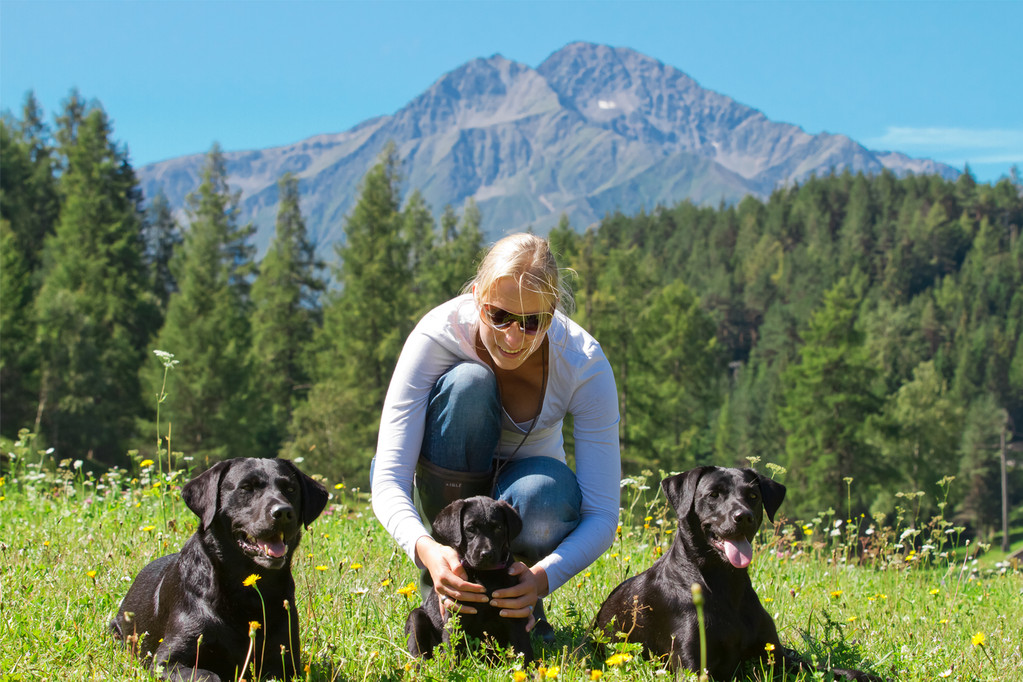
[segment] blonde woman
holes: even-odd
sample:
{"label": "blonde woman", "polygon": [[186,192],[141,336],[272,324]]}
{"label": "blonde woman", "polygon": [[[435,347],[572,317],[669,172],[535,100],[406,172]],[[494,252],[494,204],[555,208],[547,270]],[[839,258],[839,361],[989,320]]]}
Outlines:
{"label": "blonde woman", "polygon": [[[379,520],[424,574],[445,610],[475,613],[472,603],[491,602],[507,618],[533,618],[528,626],[546,641],[553,641],[553,630],[544,618],[541,600],[590,564],[612,544],[618,521],[620,470],[617,394],[612,370],[598,343],[563,312],[570,299],[547,240],[530,234],[512,234],[492,246],[464,293],[429,312],[409,336],[397,363],[384,404],[372,477],[372,506]],[[481,493],[511,503],[523,518],[523,530],[511,546],[519,558],[509,569],[521,582],[487,596],[482,586],[469,582],[456,551],[431,539],[427,523],[447,502]],[[573,415],[576,471],[567,467],[562,432],[565,414]]]}

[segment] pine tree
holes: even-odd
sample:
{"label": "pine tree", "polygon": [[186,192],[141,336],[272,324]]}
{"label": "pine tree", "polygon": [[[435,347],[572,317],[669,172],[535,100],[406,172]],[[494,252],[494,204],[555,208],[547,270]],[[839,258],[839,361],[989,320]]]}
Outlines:
{"label": "pine tree", "polygon": [[59,213],[58,190],[49,130],[42,121],[42,114],[34,95],[30,93],[25,100],[22,120],[17,121],[6,115],[0,121],[0,291],[3,295],[3,304],[0,308],[0,337],[4,348],[0,359],[0,410],[3,434],[13,438],[21,428],[31,427],[34,423],[39,392],[39,350],[35,342],[35,324],[33,304],[40,286],[43,245],[46,238],[54,232]]}
{"label": "pine tree", "polygon": [[[254,230],[253,226],[238,227],[238,195],[228,187],[225,161],[219,146],[215,144],[207,156],[200,186],[186,198],[189,228],[170,265],[179,290],[169,298],[165,324],[155,345],[157,349],[173,354],[180,363],[174,371],[174,380],[161,411],[172,424],[175,443],[191,454],[210,459],[248,455],[252,446],[251,423],[259,417],[251,415],[248,405],[251,397],[247,362],[250,343],[249,294],[253,249],[248,242]],[[152,396],[158,392],[164,368],[152,357],[146,371],[147,385]]]}
{"label": "pine tree", "polygon": [[120,457],[141,407],[138,374],[145,340],[151,334],[152,304],[147,295],[142,253],[140,193],[126,153],[112,141],[109,119],[97,104],[86,112],[74,94],[67,106],[58,134],[64,157],[64,169],[60,181],[64,203],[56,233],[47,238],[45,275],[36,303],[38,324],[37,339],[41,354],[41,389],[37,420],[60,457],[82,457],[89,454],[109,463]]}
{"label": "pine tree", "polygon": [[359,200],[345,222],[345,243],[337,248],[338,266],[334,277],[339,287],[324,305],[324,325],[317,336],[313,386],[308,401],[296,410],[292,424],[292,452],[316,463],[315,468],[332,476],[354,479],[360,484],[366,484],[385,392],[400,350],[416,319],[408,246],[402,238],[403,218],[400,209],[400,164],[394,144],[390,144],[362,181]]}
{"label": "pine tree", "polygon": [[720,399],[718,386],[725,363],[715,335],[715,326],[709,315],[701,309],[699,300],[683,282],[676,280],[654,294],[649,303],[634,322],[636,328],[633,369],[632,420],[634,432],[643,433],[652,458],[658,458],[661,467],[679,470],[705,463],[713,447],[708,441],[711,416]]}
{"label": "pine tree", "polygon": [[169,266],[175,251],[183,240],[180,228],[174,218],[168,201],[165,195],[160,192],[150,203],[146,211],[145,225],[146,260],[153,293],[160,302],[161,310],[165,310],[170,297],[178,288]]}
{"label": "pine tree", "polygon": [[473,276],[480,261],[484,250],[483,236],[480,228],[481,214],[474,200],[470,198],[466,201],[460,222],[451,207],[447,207],[442,217],[442,238],[435,251],[433,261],[429,266],[433,303],[438,304],[457,295]]}
{"label": "pine tree", "polygon": [[[863,334],[858,325],[858,309],[863,297],[864,277],[855,272],[850,278],[843,278],[826,294],[823,306],[814,314],[804,335],[804,345],[799,349],[799,362],[789,366],[784,373],[784,403],[780,416],[787,435],[786,447],[789,477],[785,482],[800,491],[799,506],[788,512],[796,515],[816,512],[829,507],[840,509],[846,497],[847,478],[853,478],[861,496],[882,474],[880,462],[867,442],[863,426],[880,408],[880,400],[873,392],[876,370],[866,350]],[[865,504],[857,499],[860,509]]]}
{"label": "pine tree", "polygon": [[278,183],[279,200],[274,239],[267,251],[252,289],[253,312],[251,362],[256,370],[253,375],[256,389],[254,398],[260,417],[253,426],[259,455],[276,456],[285,438],[295,405],[303,399],[309,387],[308,362],[305,355],[320,318],[320,295],[326,284],[319,274],[325,265],[315,257],[315,247],[309,240],[299,204],[298,178],[288,172]]}

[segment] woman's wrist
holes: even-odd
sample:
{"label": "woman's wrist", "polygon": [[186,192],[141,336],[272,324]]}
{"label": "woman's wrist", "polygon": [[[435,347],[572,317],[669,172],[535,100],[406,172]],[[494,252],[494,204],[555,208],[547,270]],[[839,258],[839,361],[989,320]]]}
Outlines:
{"label": "woman's wrist", "polygon": [[533,574],[537,590],[537,596],[541,598],[547,596],[549,593],[549,581],[545,569],[538,564],[528,569]]}

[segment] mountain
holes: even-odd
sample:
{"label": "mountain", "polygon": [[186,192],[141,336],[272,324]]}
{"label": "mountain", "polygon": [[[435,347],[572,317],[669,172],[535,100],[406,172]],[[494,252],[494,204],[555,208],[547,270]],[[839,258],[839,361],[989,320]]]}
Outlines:
{"label": "mountain", "polygon": [[[459,208],[472,196],[482,211],[484,232],[491,238],[530,227],[544,234],[565,214],[578,230],[598,221],[608,212],[618,210],[628,214],[689,199],[698,204],[730,203],[750,194],[765,198],[775,187],[843,168],[873,174],[887,168],[899,175],[936,173],[951,179],[960,173],[947,165],[890,152],[871,151],[844,135],[822,133],[812,136],[793,124],[773,122],[757,110],[703,87],[680,70],[629,49],[578,42],[556,51],[535,69],[497,55],[473,60],[442,77],[395,114],[370,119],[347,131],[316,136],[290,145],[262,150],[224,153],[231,186],[241,192],[242,221],[253,221],[259,229],[256,242],[262,251],[271,238],[276,211],[278,178],[288,170],[299,176],[302,211],[323,255],[343,236],[344,217],[358,196],[359,183],[389,139],[394,141],[403,160],[407,189],[419,188],[437,216],[447,203]],[[185,196],[197,187],[205,154],[196,154],[145,166],[137,171],[147,198],[163,191],[173,208],[182,208]]]}

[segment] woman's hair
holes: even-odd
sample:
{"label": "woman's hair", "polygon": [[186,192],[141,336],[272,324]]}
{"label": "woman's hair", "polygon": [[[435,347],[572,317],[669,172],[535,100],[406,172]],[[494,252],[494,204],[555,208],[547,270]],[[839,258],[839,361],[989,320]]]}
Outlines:
{"label": "woman's hair", "polygon": [[493,245],[478,267],[475,277],[468,282],[464,290],[467,293],[475,291],[477,301],[486,301],[498,280],[507,277],[516,280],[522,289],[538,293],[554,308],[560,309],[567,314],[571,314],[574,303],[571,292],[563,278],[547,239],[528,233],[517,233],[502,238]]}

